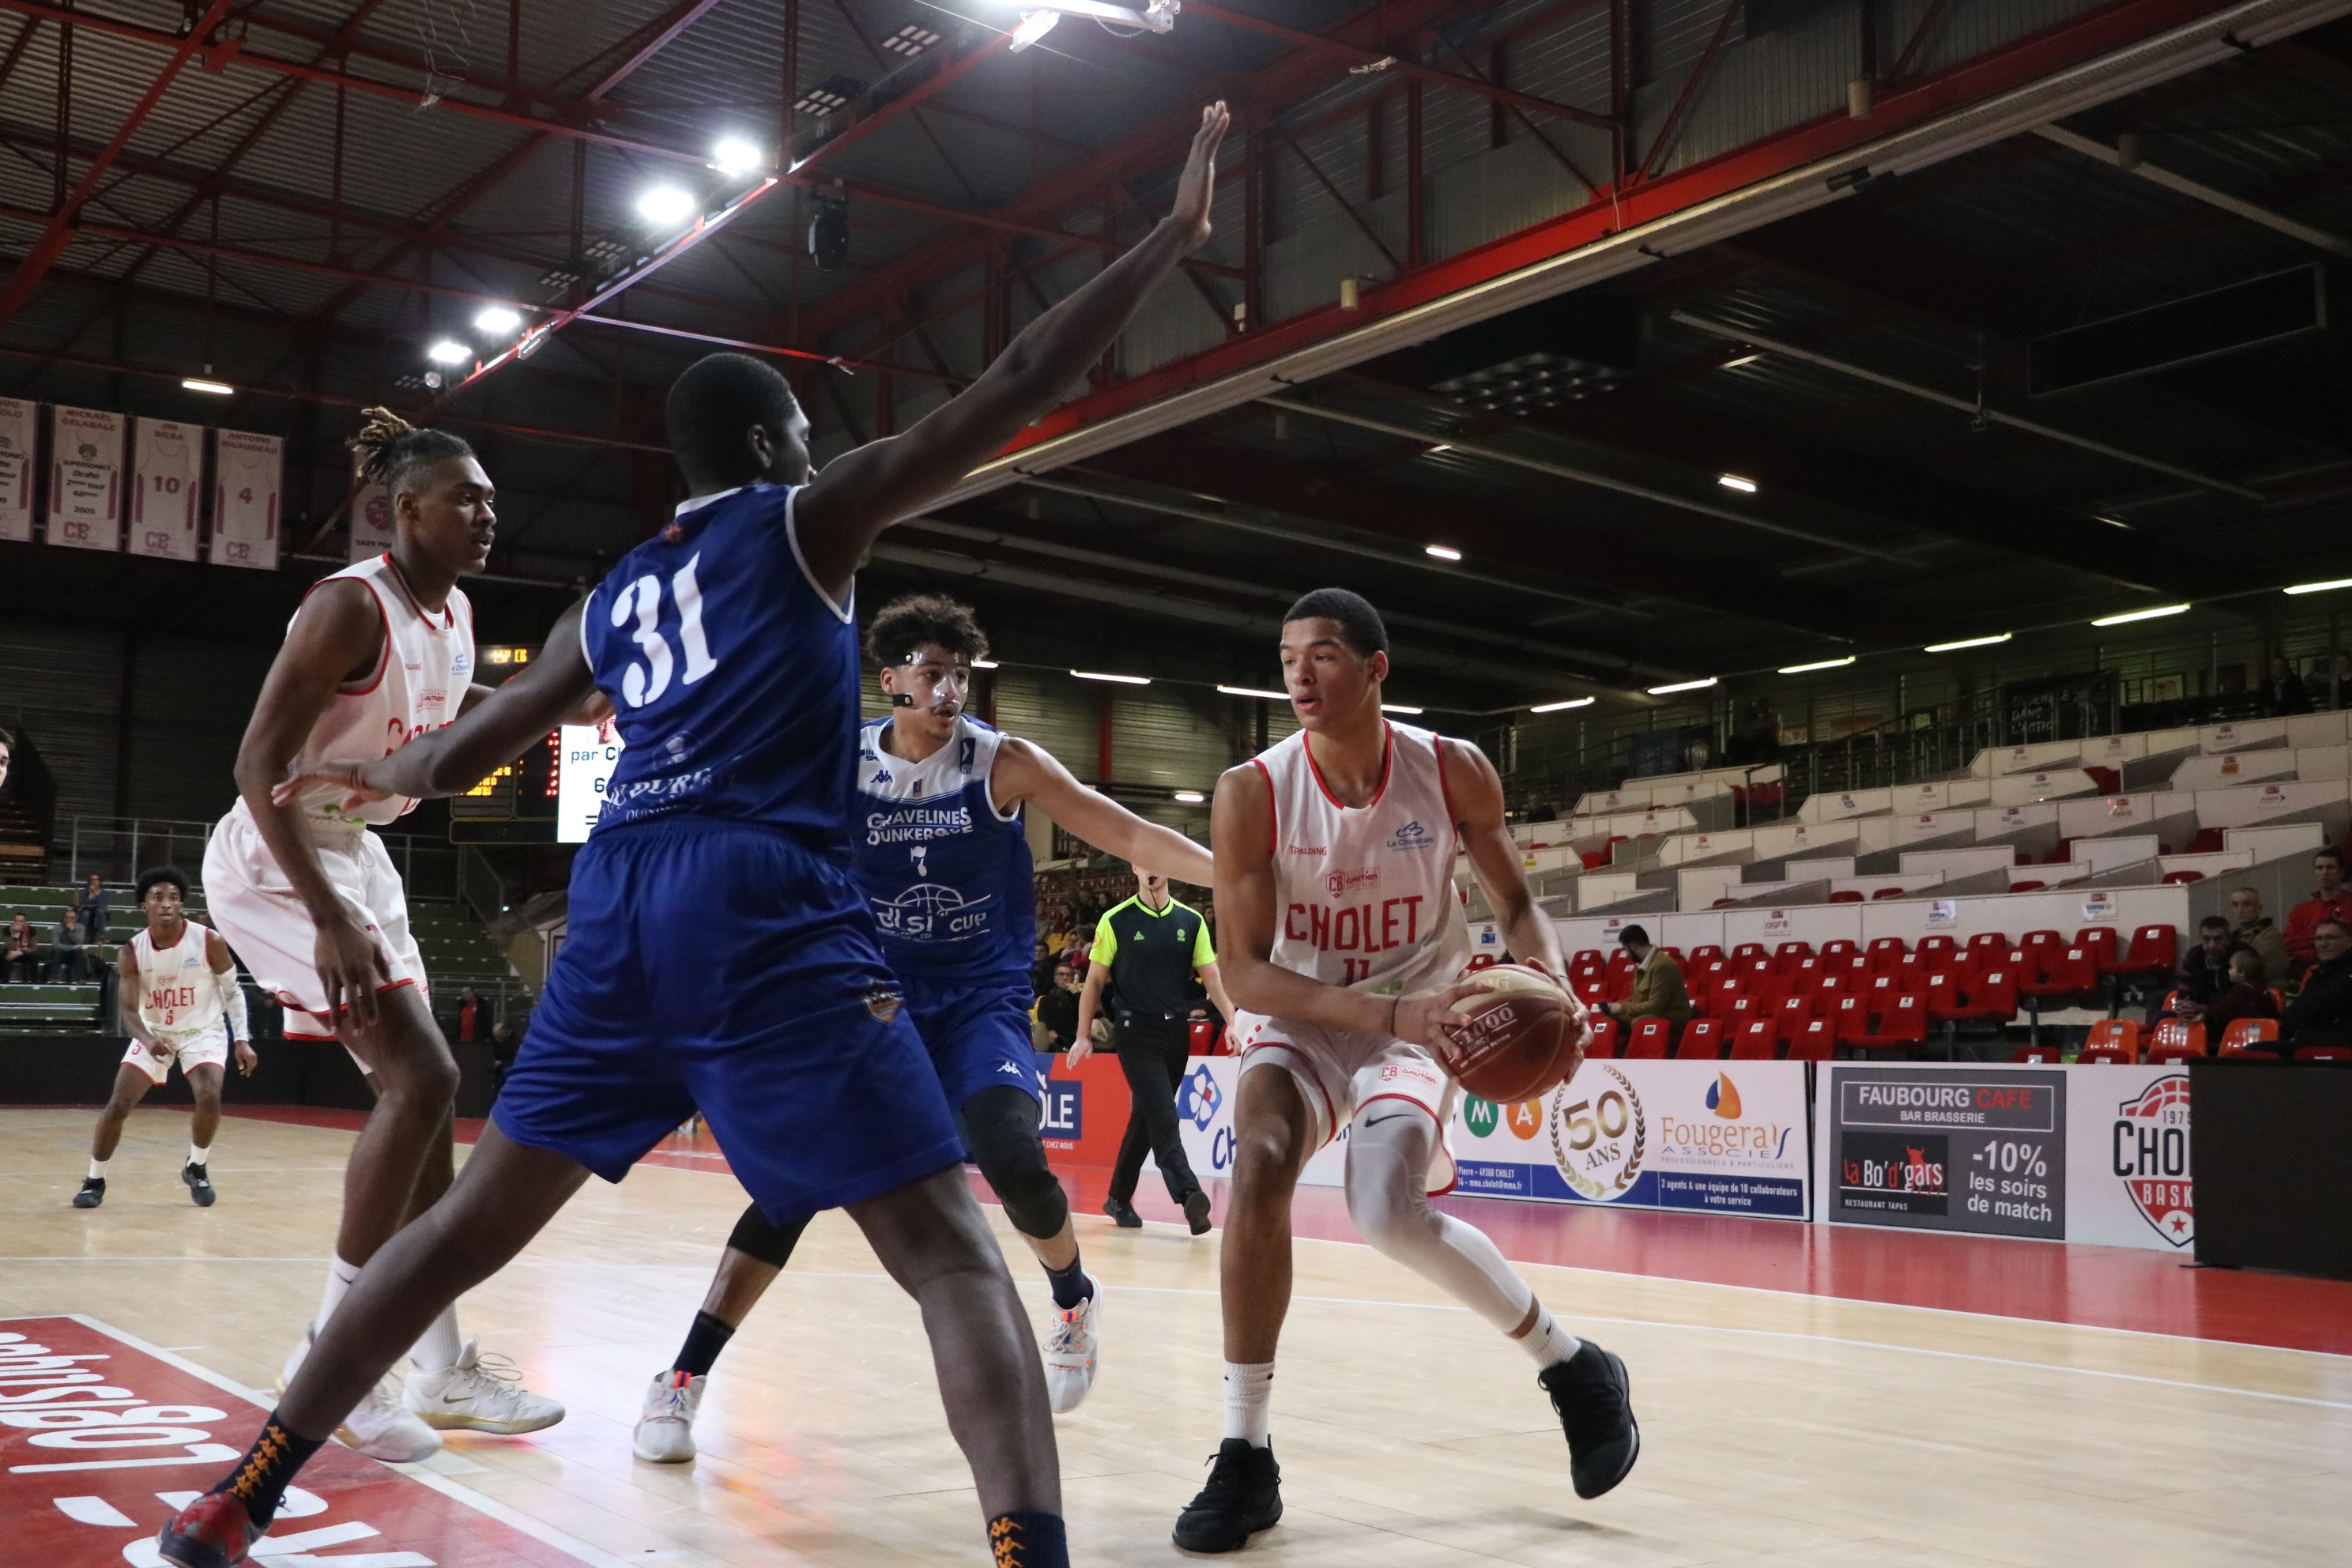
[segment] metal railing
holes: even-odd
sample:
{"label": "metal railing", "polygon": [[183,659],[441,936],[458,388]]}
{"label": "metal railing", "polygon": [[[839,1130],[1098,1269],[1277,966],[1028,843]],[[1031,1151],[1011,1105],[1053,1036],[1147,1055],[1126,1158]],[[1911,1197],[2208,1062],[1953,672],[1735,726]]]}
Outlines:
{"label": "metal railing", "polygon": [[[215,823],[143,817],[76,816],[65,827],[51,855],[51,877],[62,868],[64,884],[77,887],[93,871],[108,884],[129,885],[146,868],[171,864],[200,880],[204,856]],[[415,834],[378,834],[399,874],[411,900],[456,901],[460,896],[460,848],[442,841]]]}

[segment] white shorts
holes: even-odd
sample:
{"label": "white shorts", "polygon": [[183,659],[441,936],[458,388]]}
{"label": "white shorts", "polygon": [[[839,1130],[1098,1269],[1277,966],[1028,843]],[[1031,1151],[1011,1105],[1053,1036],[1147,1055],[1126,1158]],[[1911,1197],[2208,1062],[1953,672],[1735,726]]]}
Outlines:
{"label": "white shorts", "polygon": [[177,1060],[184,1076],[192,1073],[194,1068],[207,1064],[226,1068],[230,1043],[225,1024],[187,1035],[156,1034],[156,1038],[164,1054],[159,1056],[148,1046],[134,1038],[121,1061],[140,1067],[156,1086],[165,1082],[172,1062]]}
{"label": "white shorts", "polygon": [[1457,1177],[1454,1160],[1446,1142],[1446,1132],[1460,1090],[1423,1047],[1377,1034],[1290,1022],[1237,1010],[1232,1025],[1243,1060],[1242,1076],[1263,1067],[1285,1069],[1297,1081],[1308,1110],[1316,1147],[1326,1145],[1368,1107],[1380,1100],[1399,1100],[1420,1108],[1433,1121],[1438,1134],[1424,1189],[1433,1194],[1451,1191]]}
{"label": "white shorts", "polygon": [[[336,1038],[336,1020],[327,1010],[326,993],[315,972],[316,925],[241,802],[222,819],[206,847],[203,875],[205,903],[215,923],[258,983],[286,1008],[285,1035],[295,1039]],[[390,974],[377,994],[425,983],[425,968],[410,927],[402,882],[378,837],[357,826],[343,827],[309,823],[327,880],[377,944]]]}

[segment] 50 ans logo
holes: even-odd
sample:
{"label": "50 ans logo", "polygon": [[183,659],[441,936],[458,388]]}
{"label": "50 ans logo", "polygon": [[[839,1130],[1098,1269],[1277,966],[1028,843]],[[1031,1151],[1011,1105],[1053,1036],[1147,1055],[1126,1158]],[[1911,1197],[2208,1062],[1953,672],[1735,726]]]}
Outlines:
{"label": "50 ans logo", "polygon": [[1626,1197],[1640,1173],[1646,1144],[1646,1125],[1639,1096],[1630,1080],[1612,1065],[1593,1063],[1598,1074],[1583,1072],[1551,1094],[1549,1119],[1552,1148],[1557,1167],[1579,1195],[1600,1203]]}

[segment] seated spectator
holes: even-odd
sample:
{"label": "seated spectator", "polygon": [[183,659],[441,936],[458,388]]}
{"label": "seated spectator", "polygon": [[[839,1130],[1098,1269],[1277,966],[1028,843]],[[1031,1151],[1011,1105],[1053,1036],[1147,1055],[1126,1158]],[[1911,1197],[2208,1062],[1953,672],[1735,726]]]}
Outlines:
{"label": "seated spectator", "polygon": [[2320,959],[2307,976],[2299,994],[2281,1016],[2279,1054],[2291,1057],[2299,1048],[2318,1046],[2352,1046],[2352,922],[2332,916],[2318,922],[2313,934]]}
{"label": "seated spectator", "polygon": [[2285,657],[2273,655],[2270,660],[2268,672],[2261,690],[2262,708],[2265,714],[2273,717],[2311,713],[2313,706],[2305,683]]}
{"label": "seated spectator", "polygon": [[2343,856],[2338,850],[2331,847],[2319,849],[2314,857],[2314,871],[2318,885],[2311,899],[2295,906],[2290,912],[2284,939],[2290,959],[2296,967],[2307,967],[2318,959],[2313,937],[2316,925],[2325,919],[2352,920],[2352,891],[2346,889]]}
{"label": "seated spectator", "polygon": [[1055,973],[1057,964],[1055,951],[1047,939],[1041,937],[1034,945],[1032,968],[1033,997],[1042,998],[1053,989]]}
{"label": "seated spectator", "polygon": [[2176,1016],[2194,1021],[2200,1016],[2201,1009],[2229,990],[2232,983],[2230,971],[2230,957],[2236,945],[2227,918],[2209,915],[2200,922],[2198,945],[2189,951],[2173,978]]}
{"label": "seated spectator", "polygon": [[1076,1040],[1079,1001],[1084,974],[1067,960],[1055,963],[1049,989],[1037,1000],[1033,1043],[1040,1051],[1066,1051]]}
{"label": "seated spectator", "polygon": [[488,1034],[489,1023],[488,1013],[476,989],[469,984],[460,989],[455,1022],[455,1038],[457,1043],[470,1043],[484,1037]]}
{"label": "seated spectator", "polygon": [[2266,985],[2276,983],[2287,971],[2290,962],[2283,934],[2273,921],[2264,913],[2260,893],[2251,886],[2233,889],[2228,899],[2232,939],[2256,954],[2263,967],[2262,983]]}
{"label": "seated spectator", "polygon": [[2194,1012],[2188,1011],[2194,1004],[2184,1005],[2180,1016],[2205,1023],[2208,1040],[2217,1042],[2229,1025],[2242,1018],[2279,1018],[2280,1011],[2277,997],[2263,984],[2261,958],[2251,949],[2241,947],[2231,952],[2229,964],[2231,984],[2229,989]]}
{"label": "seated spectator", "polygon": [[1630,924],[1621,931],[1621,945],[1636,960],[1633,985],[1623,1002],[1601,1004],[1601,1010],[1630,1024],[1645,1017],[1664,1017],[1678,1027],[1692,1018],[1693,1011],[1679,968],[1673,958],[1650,943],[1643,927]]}
{"label": "seated spectator", "polygon": [[20,910],[13,916],[6,933],[5,955],[0,955],[0,963],[5,963],[7,978],[14,983],[23,984],[36,981],[38,977],[38,937],[27,916]]}
{"label": "seated spectator", "polygon": [[107,897],[99,873],[92,872],[88,877],[85,889],[77,905],[86,943],[92,948],[108,942],[110,918]]}
{"label": "seated spectator", "polygon": [[79,982],[87,977],[87,943],[77,906],[68,905],[64,910],[53,934],[49,977],[52,982]]}
{"label": "seated spectator", "polygon": [[2332,669],[2333,706],[2338,709],[2352,708],[2352,652],[2339,651],[2335,657]]}
{"label": "seated spectator", "polygon": [[491,1026],[488,1031],[488,1040],[491,1049],[491,1074],[493,1081],[493,1100],[499,1093],[520,1050],[521,1040],[520,1035],[513,1024],[502,1020]]}

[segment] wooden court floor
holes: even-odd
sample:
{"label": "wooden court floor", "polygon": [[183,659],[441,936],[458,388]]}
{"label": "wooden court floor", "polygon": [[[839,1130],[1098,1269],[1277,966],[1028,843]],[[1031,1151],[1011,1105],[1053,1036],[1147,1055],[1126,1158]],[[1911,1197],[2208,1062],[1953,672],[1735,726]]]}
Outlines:
{"label": "wooden court floor", "polygon": [[[1563,1320],[1625,1357],[1645,1438],[1642,1462],[1615,1494],[1584,1504],[1569,1489],[1565,1446],[1524,1359],[1471,1316],[1360,1244],[1302,1239],[1273,1418],[1289,1511],[1241,1561],[1289,1565],[1615,1564],[2309,1564],[2352,1562],[2352,1356],[1549,1265],[1526,1271]],[[628,1436],[645,1385],[681,1339],[742,1199],[730,1177],[682,1160],[590,1187],[514,1266],[463,1302],[464,1326],[570,1407],[564,1424],[521,1440],[458,1436],[433,1466],[448,1479],[630,1563],[668,1565],[984,1563],[967,1474],[945,1430],[917,1319],[846,1222],[829,1215],[722,1359],[703,1412],[698,1464],[655,1468],[632,1459]],[[215,1142],[216,1207],[197,1211],[175,1179],[189,1125],[183,1110],[135,1112],[98,1212],[72,1210],[91,1117],[83,1110],[0,1110],[0,1317],[82,1312],[260,1389],[317,1302],[350,1132],[232,1116]],[[1097,1565],[1178,1562],[1167,1532],[1219,1436],[1217,1241],[1165,1223],[1123,1233],[1082,1218],[1087,1260],[1108,1288],[1104,1373],[1089,1404],[1058,1424],[1075,1559]],[[1041,1322],[1043,1281],[992,1208]]]}

